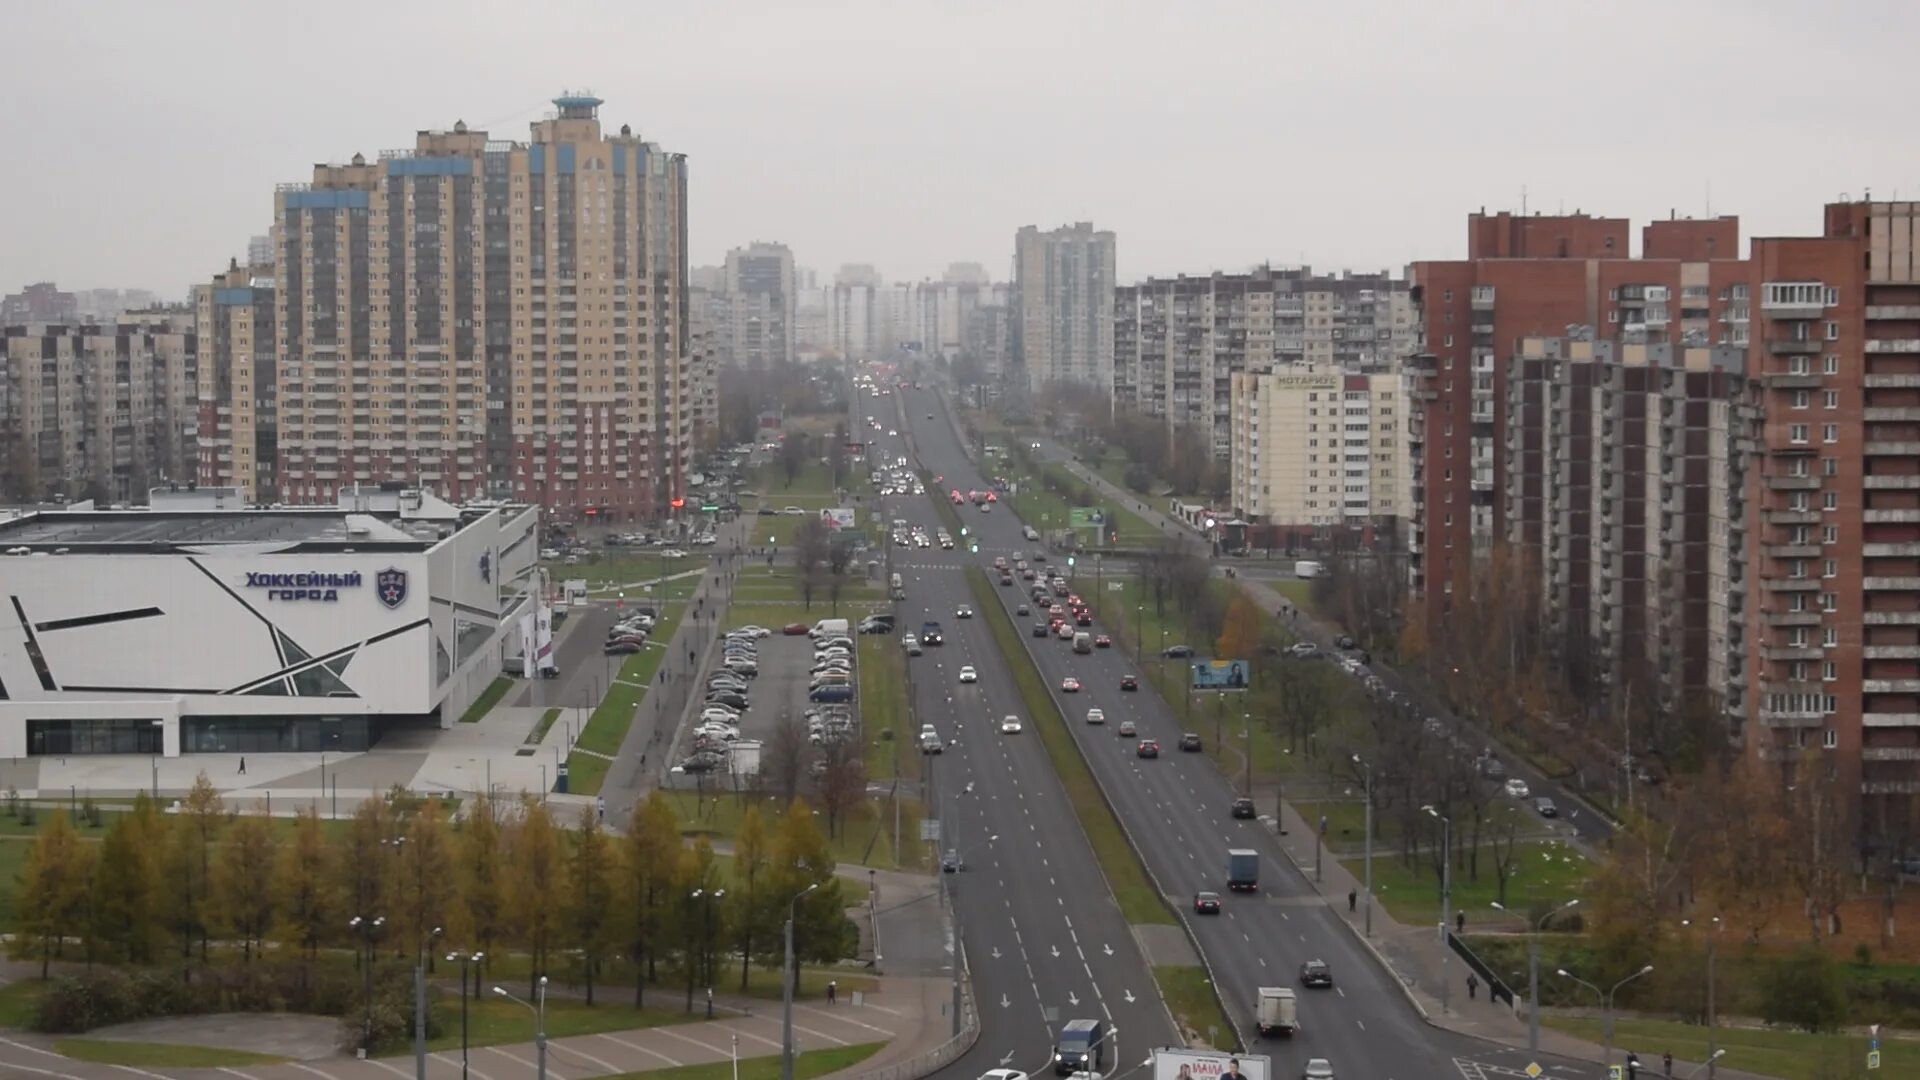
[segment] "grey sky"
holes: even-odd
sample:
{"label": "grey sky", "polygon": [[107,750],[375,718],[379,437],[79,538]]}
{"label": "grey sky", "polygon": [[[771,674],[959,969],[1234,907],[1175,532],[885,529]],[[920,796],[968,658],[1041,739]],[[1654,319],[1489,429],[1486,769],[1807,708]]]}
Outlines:
{"label": "grey sky", "polygon": [[1741,214],[1744,236],[1817,231],[1821,203],[1842,193],[1920,196],[1920,141],[1913,138],[1912,43],[1920,40],[1920,4],[1868,0],[1825,7],[1760,0],[1574,3],[994,2],[540,3],[328,0],[325,4],[22,1],[8,6],[8,62],[0,68],[5,207],[0,223],[0,288],[51,277],[68,287],[146,286],[174,294],[221,267],[268,225],[274,183],[309,179],[311,163],[411,145],[414,130],[466,122],[518,140],[561,87],[589,88],[608,100],[601,117],[691,156],[692,261],[716,263],[728,247],[756,239],[787,241],[804,267],[873,262],[892,280],[936,274],[951,260],[979,261],[1004,278],[1017,226],[1089,220],[1118,232],[1120,277],[1239,268],[1262,260],[1372,269],[1464,253],[1464,214],[1475,208],[1534,207],[1646,217],[1706,211]]}

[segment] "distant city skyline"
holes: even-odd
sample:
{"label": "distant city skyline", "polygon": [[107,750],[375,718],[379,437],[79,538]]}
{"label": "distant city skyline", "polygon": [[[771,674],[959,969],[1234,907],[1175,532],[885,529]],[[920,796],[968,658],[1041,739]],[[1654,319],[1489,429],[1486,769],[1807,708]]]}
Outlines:
{"label": "distant city skyline", "polygon": [[[1513,3],[1397,9],[1386,19],[1351,10],[1226,3],[1202,8],[1116,3],[1091,20],[1079,6],[984,3],[908,14],[878,5],[699,8],[566,4],[529,21],[509,3],[338,4],[336,17],[309,24],[267,5],[224,10],[216,20],[186,9],[111,1],[85,7],[24,6],[9,25],[18,48],[0,77],[13,102],[0,127],[18,170],[0,288],[54,280],[64,289],[145,288],[174,301],[268,227],[273,184],[304,181],[314,164],[411,145],[413,131],[468,125],[519,139],[561,88],[592,89],[638,134],[685,151],[700,194],[690,209],[690,261],[709,266],[754,240],[778,241],[823,275],[846,263],[870,263],[892,280],[937,279],[949,262],[980,262],[997,281],[1010,277],[1014,231],[1091,219],[1119,236],[1117,280],[1305,262],[1321,270],[1397,271],[1416,259],[1460,258],[1459,215],[1482,208],[1595,213],[1635,220],[1734,212],[1754,237],[1817,232],[1815,207],[1842,196],[1920,194],[1920,145],[1900,138],[1907,99],[1901,43],[1920,35],[1920,8],[1863,0],[1842,20],[1818,21],[1783,3],[1710,0],[1683,6],[1630,2],[1579,12]],[[1773,95],[1759,73],[1785,55],[1846,72]],[[1679,65],[1660,63],[1647,29],[1666,40],[1714,42]],[[98,49],[102,26],[141,50]],[[343,55],[372,77],[337,79]],[[1699,120],[1665,125],[1652,118],[1691,109]],[[1587,57],[1603,75],[1572,79]]]}

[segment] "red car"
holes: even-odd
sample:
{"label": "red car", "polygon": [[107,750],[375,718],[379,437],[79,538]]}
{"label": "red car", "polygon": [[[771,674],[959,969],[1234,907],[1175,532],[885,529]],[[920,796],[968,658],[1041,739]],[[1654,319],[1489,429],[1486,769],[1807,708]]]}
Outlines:
{"label": "red car", "polygon": [[806,624],[797,622],[785,625],[782,630],[783,634],[789,636],[799,636],[808,634],[811,628]]}
{"label": "red car", "polygon": [[1061,691],[1068,693],[1076,693],[1080,691],[1081,687],[1080,681],[1075,677],[1069,676],[1064,678],[1061,683]]}
{"label": "red car", "polygon": [[1022,579],[1028,581],[1034,581],[1036,577],[1036,572],[1030,567],[1024,569],[1020,572]]}
{"label": "red car", "polygon": [[1077,626],[1084,627],[1089,627],[1093,625],[1093,620],[1089,611],[1083,610],[1076,613],[1075,620]]}
{"label": "red car", "polygon": [[1138,691],[1138,681],[1136,676],[1130,674],[1121,676],[1119,688],[1123,691]]}
{"label": "red car", "polygon": [[1136,752],[1138,758],[1158,758],[1160,751],[1160,746],[1156,740],[1148,739],[1142,739],[1137,743]]}
{"label": "red car", "polygon": [[1095,648],[1110,648],[1112,644],[1111,638],[1107,635],[1101,634],[1095,637],[1094,642]]}

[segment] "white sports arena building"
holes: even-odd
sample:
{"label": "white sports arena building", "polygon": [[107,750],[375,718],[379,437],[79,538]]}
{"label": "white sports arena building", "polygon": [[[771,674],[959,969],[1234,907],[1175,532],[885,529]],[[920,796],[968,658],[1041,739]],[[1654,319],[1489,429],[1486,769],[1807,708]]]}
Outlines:
{"label": "white sports arena building", "polygon": [[365,750],[390,727],[449,727],[501,671],[504,658],[522,655],[534,626],[546,622],[537,560],[539,511],[531,506],[454,507],[419,491],[386,490],[344,493],[334,509],[216,510],[213,498],[156,498],[148,510],[30,512],[0,524],[0,756]]}

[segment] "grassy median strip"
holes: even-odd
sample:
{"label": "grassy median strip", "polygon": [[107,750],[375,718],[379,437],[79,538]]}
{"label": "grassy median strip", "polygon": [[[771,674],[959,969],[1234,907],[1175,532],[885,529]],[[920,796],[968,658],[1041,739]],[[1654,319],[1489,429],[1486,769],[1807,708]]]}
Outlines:
{"label": "grassy median strip", "polygon": [[919,472],[919,477],[923,483],[941,521],[958,543],[962,527],[961,520],[951,501],[950,488],[943,487],[929,470],[922,468]]}
{"label": "grassy median strip", "polygon": [[1103,796],[1098,785],[1011,620],[982,567],[969,566],[966,573],[979,610],[992,629],[996,642],[1013,676],[1027,710],[1125,917],[1134,924],[1174,924],[1175,920],[1146,877],[1143,868]]}
{"label": "grassy median strip", "polygon": [[285,1057],[213,1047],[76,1038],[56,1040],[53,1044],[54,1052],[75,1060],[116,1066],[174,1068],[216,1068],[255,1065],[273,1065],[288,1061]]}
{"label": "grassy median strip", "polygon": [[1177,1024],[1184,1030],[1194,1033],[1216,1049],[1235,1042],[1236,1031],[1225,1014],[1216,990],[1203,967],[1196,965],[1156,965],[1153,969],[1154,977]]}
{"label": "grassy median strip", "polygon": [[460,718],[461,723],[475,723],[482,719],[506,694],[512,688],[513,680],[505,675],[496,678],[480,696],[474,700]]}
{"label": "grassy median strip", "polygon": [[575,742],[574,751],[568,757],[570,794],[598,795],[611,764],[611,757],[617,755],[631,726],[636,709],[655,678],[684,610],[683,602],[663,606],[645,647],[625,658],[616,677]]}

